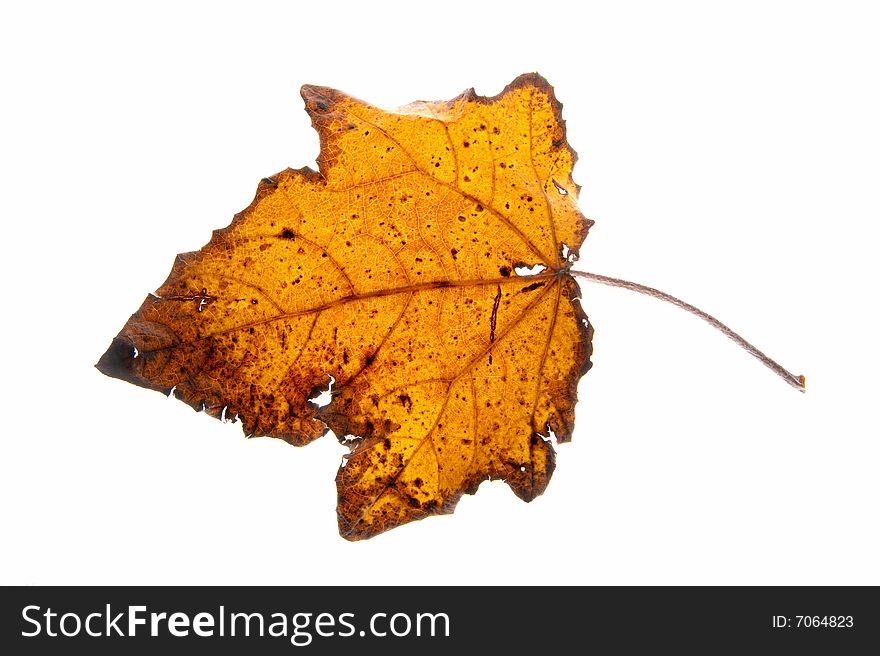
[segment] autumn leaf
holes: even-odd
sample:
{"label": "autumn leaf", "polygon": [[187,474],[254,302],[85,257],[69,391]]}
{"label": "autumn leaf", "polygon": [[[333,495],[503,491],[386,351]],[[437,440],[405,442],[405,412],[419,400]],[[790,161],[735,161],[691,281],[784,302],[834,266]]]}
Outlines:
{"label": "autumn leaf", "polygon": [[[178,255],[168,279],[130,318],[97,365],[102,372],[169,395],[217,418],[240,418],[248,435],[277,437],[300,447],[331,430],[351,449],[337,475],[339,529],[346,539],[359,540],[428,515],[452,512],[462,493],[474,493],[482,481],[499,478],[527,502],[544,492],[554,468],[553,434],[560,443],[572,438],[577,381],[590,368],[592,330],[580,305],[578,287],[569,271],[591,224],[576,208],[577,186],[570,177],[576,155],[567,143],[561,107],[547,81],[535,73],[520,76],[494,98],[478,97],[472,89],[447,102],[417,102],[395,111],[385,111],[330,88],[303,86],[306,109],[320,137],[319,171],[289,169],[262,180],[253,202],[199,252]],[[332,401],[321,408],[311,400],[333,377]],[[525,266],[541,265],[538,273],[523,273]]]}

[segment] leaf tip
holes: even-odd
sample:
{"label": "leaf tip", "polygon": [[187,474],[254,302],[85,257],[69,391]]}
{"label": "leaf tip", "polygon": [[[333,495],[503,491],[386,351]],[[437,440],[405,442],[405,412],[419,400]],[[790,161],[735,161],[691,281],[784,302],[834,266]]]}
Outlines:
{"label": "leaf tip", "polygon": [[129,339],[117,336],[95,365],[100,372],[111,377],[126,379],[131,373],[134,367],[135,354],[136,350],[133,344]]}
{"label": "leaf tip", "polygon": [[300,92],[301,96],[305,102],[306,110],[311,116],[327,114],[333,108],[340,95],[340,91],[323,86],[305,84],[301,87]]}
{"label": "leaf tip", "polygon": [[162,391],[167,395],[171,389],[162,390],[143,378],[141,371],[141,366],[139,362],[137,349],[131,339],[121,336],[116,336],[106,351],[95,365],[96,369],[107,376],[125,381],[141,387]]}
{"label": "leaf tip", "polygon": [[508,86],[507,89],[512,89],[531,86],[552,92],[552,87],[547,80],[547,79],[537,72],[529,72],[518,75]]}

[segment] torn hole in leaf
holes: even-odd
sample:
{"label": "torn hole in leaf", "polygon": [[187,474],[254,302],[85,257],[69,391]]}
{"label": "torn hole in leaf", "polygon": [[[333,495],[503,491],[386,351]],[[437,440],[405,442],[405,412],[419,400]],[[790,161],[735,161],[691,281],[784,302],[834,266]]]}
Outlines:
{"label": "torn hole in leaf", "polygon": [[133,347],[133,358],[137,358],[139,356],[139,352],[137,348],[138,347]]}
{"label": "torn hole in leaf", "polygon": [[554,179],[553,178],[552,182],[559,194],[564,196],[568,195],[568,191]]}
{"label": "torn hole in leaf", "polygon": [[332,399],[332,395],[331,393],[332,387],[335,382],[335,378],[331,375],[328,375],[329,381],[326,388],[320,387],[315,388],[307,401],[319,408],[328,405]]}
{"label": "torn hole in leaf", "polygon": [[227,421],[226,414],[228,406],[224,406],[222,409],[220,418],[221,422],[226,423]]}
{"label": "torn hole in leaf", "polygon": [[537,436],[541,438],[544,442],[549,444],[553,447],[558,447],[558,441],[557,436],[549,424],[546,427],[547,434],[536,433]]}
{"label": "torn hole in leaf", "polygon": [[546,269],[545,265],[537,264],[531,266],[521,263],[514,266],[514,270],[518,276],[524,276],[535,275],[540,273]]}
{"label": "torn hole in leaf", "polygon": [[357,435],[349,434],[338,438],[339,443],[350,448],[349,452],[342,456],[340,466],[342,468],[346,467],[347,463],[352,455],[357,444],[363,439]]}

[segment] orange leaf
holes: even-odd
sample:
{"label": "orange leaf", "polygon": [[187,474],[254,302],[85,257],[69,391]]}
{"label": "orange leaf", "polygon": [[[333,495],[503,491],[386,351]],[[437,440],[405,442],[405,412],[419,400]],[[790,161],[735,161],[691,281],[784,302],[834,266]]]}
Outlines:
{"label": "orange leaf", "polygon": [[[302,95],[321,141],[318,171],[289,169],[261,181],[254,202],[198,252],[179,255],[167,280],[128,321],[97,365],[102,372],[175,397],[215,417],[240,417],[248,434],[278,437],[294,445],[305,445],[331,429],[351,450],[337,476],[339,527],[344,538],[361,539],[427,515],[452,512],[462,493],[473,493],[483,480],[501,478],[526,502],[543,492],[555,467],[551,431],[561,443],[572,437],[577,380],[589,369],[592,331],[578,301],[579,291],[569,271],[591,223],[576,208],[577,187],[570,176],[576,155],[567,144],[560,106],[547,82],[535,73],[518,77],[496,97],[484,99],[470,90],[447,102],[417,102],[389,113],[327,87],[303,86]],[[332,402],[321,407],[310,400],[333,379]],[[524,265],[542,265],[538,273],[524,273]]]}

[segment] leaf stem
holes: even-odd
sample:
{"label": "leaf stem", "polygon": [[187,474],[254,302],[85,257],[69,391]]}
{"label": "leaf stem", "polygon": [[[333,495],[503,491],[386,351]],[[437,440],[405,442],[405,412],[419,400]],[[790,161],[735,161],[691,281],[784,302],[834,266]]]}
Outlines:
{"label": "leaf stem", "polygon": [[651,287],[625,280],[592,273],[574,270],[569,270],[569,274],[600,284],[631,290],[672,304],[698,317],[725,335],[758,360],[795,389],[805,393],[805,377],[794,375],[731,329],[714,317],[694,306],[676,297]]}

